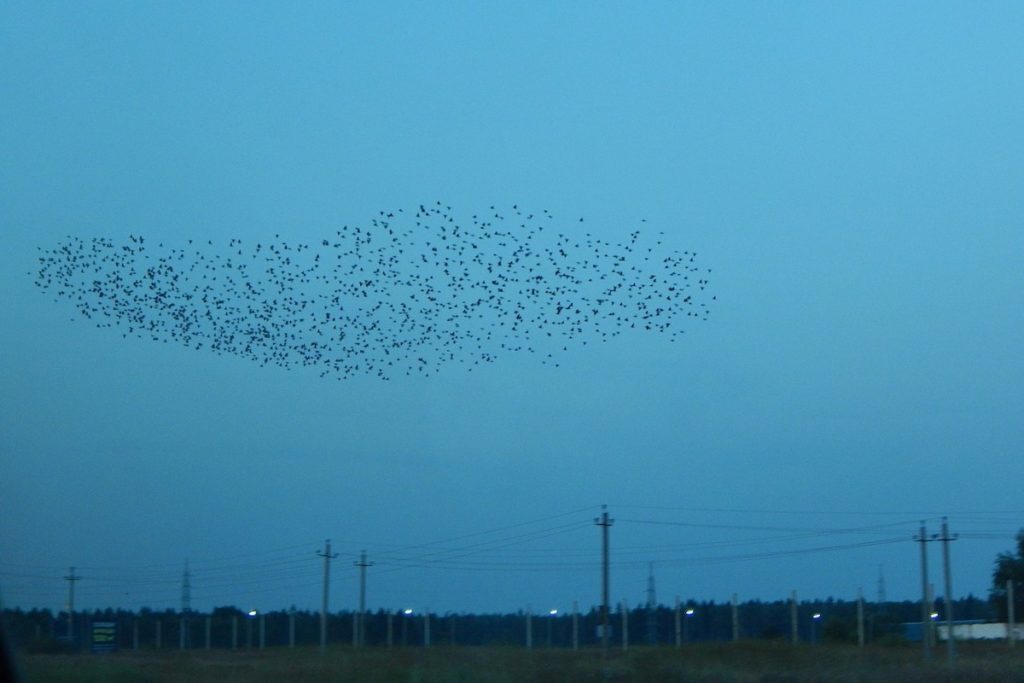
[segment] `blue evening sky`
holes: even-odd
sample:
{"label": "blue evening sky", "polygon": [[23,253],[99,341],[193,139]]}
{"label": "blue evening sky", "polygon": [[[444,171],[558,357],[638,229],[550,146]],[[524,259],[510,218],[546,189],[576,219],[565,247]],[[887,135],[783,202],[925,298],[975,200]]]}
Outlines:
{"label": "blue evening sky", "polygon": [[[950,516],[955,594],[986,594],[994,557],[1024,524],[1021,490],[1024,437],[1024,6],[1019,3],[875,2],[448,2],[444,3],[32,2],[0,4],[0,279],[0,588],[6,605],[61,607],[68,566],[79,567],[78,606],[177,607],[184,558],[191,562],[194,606],[318,606],[322,540],[334,543],[333,608],[352,607],[357,595],[352,562],[363,548],[371,559],[369,606],[491,611],[599,602],[599,531],[591,522],[605,502],[614,518],[612,596],[639,603],[652,561],[661,599],[769,598],[874,595],[881,567],[891,600],[918,596],[917,520]],[[633,228],[664,232],[665,249],[697,251],[717,299],[708,322],[691,322],[681,340],[643,332],[568,349],[557,369],[528,354],[508,354],[472,373],[451,365],[432,377],[321,379],[315,371],[287,370],[101,330],[34,286],[37,255],[69,236],[166,241],[286,238],[315,244],[344,225],[367,225],[377,213],[441,201],[463,217],[496,205],[551,211],[557,231],[621,241]],[[942,587],[937,543],[932,544],[932,581]]]}

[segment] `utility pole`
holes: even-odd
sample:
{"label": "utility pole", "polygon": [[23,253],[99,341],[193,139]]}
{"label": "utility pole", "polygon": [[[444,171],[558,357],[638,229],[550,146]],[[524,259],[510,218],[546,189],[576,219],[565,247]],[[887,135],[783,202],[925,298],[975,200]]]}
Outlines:
{"label": "utility pole", "polygon": [[1014,647],[1015,637],[1015,616],[1014,593],[1014,585],[1012,579],[1007,579],[1006,584],[1007,608],[1007,635],[1010,647]]}
{"label": "utility pole", "polygon": [[929,603],[929,591],[926,543],[930,540],[926,532],[925,522],[921,520],[919,534],[913,539],[920,544],[920,555],[922,579],[921,633],[923,648],[923,654],[926,661],[931,659],[930,627],[931,623]]}
{"label": "utility pole", "polygon": [[628,623],[629,609],[627,600],[623,600],[621,603],[622,625],[622,650],[628,650],[629,639],[628,628]]}
{"label": "utility pole", "polygon": [[360,569],[360,579],[359,610],[358,615],[356,644],[359,648],[365,645],[365,601],[366,571],[367,567],[373,566],[373,562],[366,562],[366,551],[363,550],[359,561],[353,563]]}
{"label": "utility pole", "polygon": [[68,617],[67,621],[68,627],[67,632],[69,642],[74,642],[74,589],[76,581],[81,580],[81,576],[76,575],[74,566],[69,567],[69,573],[62,578],[69,582],[68,605]]}
{"label": "utility pole", "polygon": [[790,609],[791,631],[791,640],[794,645],[799,642],[798,615],[798,601],[797,592],[794,588],[791,593]]}
{"label": "utility pole", "polygon": [[610,626],[609,621],[609,529],[615,521],[609,518],[606,505],[602,505],[602,515],[594,520],[595,524],[602,528],[602,598],[601,621],[601,638],[603,659],[607,659],[608,655]]}
{"label": "utility pole", "polygon": [[186,557],[182,579],[181,610],[181,615],[179,633],[179,649],[185,649],[191,646],[190,637],[189,619],[191,611],[191,585],[188,559]]}
{"label": "utility pole", "polygon": [[[937,615],[935,600],[935,588],[934,584],[929,583],[928,594],[929,616]],[[935,617],[932,617],[929,622],[929,627],[928,631],[929,635],[930,645],[934,648],[937,643],[937,639]]]}
{"label": "utility pole", "polygon": [[677,649],[681,647],[681,604],[678,594],[675,598],[674,623],[675,646]]}
{"label": "utility pole", "polygon": [[736,642],[739,640],[739,625],[738,602],[738,596],[735,592],[732,596],[731,606],[732,618],[732,629],[733,641]]}
{"label": "utility pole", "polygon": [[572,646],[574,651],[578,650],[579,644],[579,620],[578,605],[577,601],[573,601],[572,608],[573,611],[572,616]]}
{"label": "utility pole", "polygon": [[526,624],[526,649],[532,649],[532,616],[531,607],[528,605],[525,616]]}
{"label": "utility pole", "polygon": [[330,539],[325,540],[325,550],[322,552],[316,551],[317,556],[324,557],[324,570],[322,600],[320,619],[320,648],[322,654],[326,649],[326,635],[327,617],[329,593],[329,579],[330,559],[337,557],[337,553],[331,554],[331,548]]}
{"label": "utility pole", "polygon": [[857,601],[857,622],[858,644],[860,648],[864,648],[865,642],[864,611],[863,588],[858,588]]}
{"label": "utility pole", "polygon": [[939,539],[942,543],[943,554],[944,576],[945,605],[947,628],[947,663],[952,666],[955,656],[955,640],[953,630],[954,617],[953,612],[953,601],[949,542],[957,539],[956,535],[951,537],[948,530],[947,517],[942,517],[941,534]]}

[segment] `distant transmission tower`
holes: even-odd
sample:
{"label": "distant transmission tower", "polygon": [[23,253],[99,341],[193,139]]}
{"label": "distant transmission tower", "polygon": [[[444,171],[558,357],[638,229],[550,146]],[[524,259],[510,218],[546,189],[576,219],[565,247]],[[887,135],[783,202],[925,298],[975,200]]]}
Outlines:
{"label": "distant transmission tower", "polygon": [[657,642],[657,632],[656,611],[657,607],[655,589],[655,582],[653,572],[653,563],[649,563],[649,573],[646,593],[647,597],[646,607],[647,611],[647,640],[649,645],[655,645]]}
{"label": "distant transmission tower", "polygon": [[883,565],[879,565],[879,576],[877,584],[877,601],[880,605],[887,602],[886,588],[885,579],[883,571]]}

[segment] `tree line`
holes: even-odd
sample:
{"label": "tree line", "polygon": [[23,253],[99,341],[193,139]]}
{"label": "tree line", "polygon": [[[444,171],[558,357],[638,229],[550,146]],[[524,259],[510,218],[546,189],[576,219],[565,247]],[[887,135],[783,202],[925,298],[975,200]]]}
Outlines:
{"label": "tree line", "polygon": [[[203,612],[110,609],[76,612],[70,622],[66,612],[54,613],[47,609],[4,609],[5,630],[15,647],[26,651],[54,651],[88,646],[93,622],[115,622],[118,649],[147,648],[204,648],[209,634],[209,647],[222,649],[259,647],[261,627],[265,647],[287,647],[293,639],[296,646],[319,644],[320,615],[318,611],[285,609],[253,614],[228,605]],[[424,646],[429,636],[430,645],[525,645],[529,636],[534,647],[570,647],[573,642],[573,615],[519,612],[498,614],[434,613],[429,615],[379,610],[366,612],[364,641],[367,646]],[[800,602],[796,629],[801,642],[820,640],[857,642],[857,601],[831,599]],[[688,642],[726,641],[733,638],[733,611],[731,602],[689,601],[679,607],[680,635]],[[792,632],[790,601],[746,601],[736,606],[739,637],[746,639],[789,639]],[[675,644],[677,612],[674,606],[659,605],[652,609],[641,606],[626,609],[625,626],[631,644]],[[868,603],[865,610],[865,634],[868,642],[901,640],[904,623],[920,621],[920,603],[915,601]],[[349,609],[327,614],[327,643],[352,644],[358,615]],[[993,603],[970,595],[953,603],[957,620],[994,620],[999,612]],[[576,616],[577,641],[582,648],[599,645],[600,608],[595,606]],[[610,615],[614,641],[621,644],[624,611],[620,605]],[[941,597],[936,602],[937,611],[945,611]]]}
{"label": "tree line", "polygon": [[[116,623],[116,646],[121,649],[186,647],[239,648],[263,646],[312,645],[320,642],[320,612],[290,608],[258,614],[225,605],[207,612],[142,609],[136,612],[118,609],[55,613],[48,609],[5,609],[0,612],[7,637],[17,648],[29,651],[71,650],[88,644],[93,622]],[[593,606],[578,615],[516,612],[500,614],[434,613],[429,615],[380,610],[365,614],[363,643],[368,646],[456,645],[525,645],[528,637],[534,647],[570,647],[575,640],[582,647],[599,645],[600,608]],[[621,643],[624,628],[634,644],[675,644],[678,623],[687,642],[725,641],[734,638],[733,604],[691,600],[680,606],[630,607],[614,606],[610,621],[616,643]],[[969,595],[953,602],[955,620],[1008,621],[1007,584],[1013,585],[1016,620],[1024,619],[1024,528],[1017,533],[1015,550],[998,554],[995,561],[988,600]],[[797,617],[797,635],[801,641],[856,641],[858,637],[858,602],[831,599],[800,602]],[[792,613],[790,601],[754,601],[738,604],[735,612],[739,638],[779,639],[792,637]],[[919,601],[873,602],[866,605],[864,627],[868,642],[900,640],[904,634],[903,624],[920,622],[921,610]],[[327,614],[327,639],[329,643],[354,643],[358,615],[350,610]],[[936,599],[935,610],[945,617],[943,598]]]}

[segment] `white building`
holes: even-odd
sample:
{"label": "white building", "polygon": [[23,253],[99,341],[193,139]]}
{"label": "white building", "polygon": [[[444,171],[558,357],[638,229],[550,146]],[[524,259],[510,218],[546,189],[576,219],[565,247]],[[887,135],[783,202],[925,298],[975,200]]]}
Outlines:
{"label": "white building", "polygon": [[[1006,623],[953,623],[953,635],[956,640],[1005,640],[1008,636]],[[1024,625],[1015,624],[1013,630],[1013,637],[1015,641],[1024,641]],[[944,641],[947,637],[948,628],[946,624],[938,623],[936,627],[937,637]]]}

